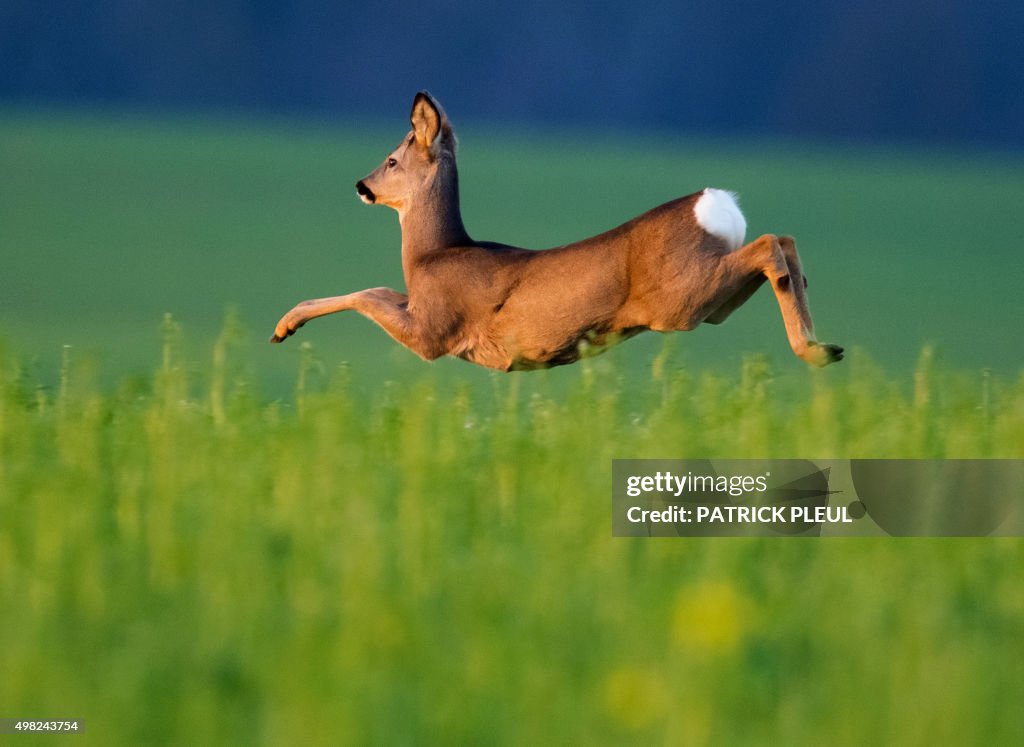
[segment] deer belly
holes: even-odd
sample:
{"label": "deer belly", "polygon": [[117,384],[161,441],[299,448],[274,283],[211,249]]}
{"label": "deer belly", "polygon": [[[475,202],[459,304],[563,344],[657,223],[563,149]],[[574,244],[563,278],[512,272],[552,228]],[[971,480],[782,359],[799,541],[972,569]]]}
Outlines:
{"label": "deer belly", "polygon": [[462,336],[449,354],[485,367],[502,371],[512,370],[513,357],[504,346],[485,334],[474,334],[470,333]]}
{"label": "deer belly", "polygon": [[599,355],[623,341],[641,332],[644,328],[639,327],[622,330],[610,331],[600,331],[596,329],[588,329],[565,343],[547,348],[533,348],[520,351],[514,357],[508,370],[532,370],[570,364],[582,359]]}

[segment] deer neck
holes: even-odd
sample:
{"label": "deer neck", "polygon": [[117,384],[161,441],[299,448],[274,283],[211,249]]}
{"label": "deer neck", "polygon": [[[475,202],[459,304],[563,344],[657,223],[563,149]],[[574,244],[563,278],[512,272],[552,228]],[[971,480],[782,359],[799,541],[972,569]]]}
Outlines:
{"label": "deer neck", "polygon": [[459,198],[458,174],[453,161],[443,160],[433,178],[426,183],[408,205],[399,211],[399,216],[402,234],[402,253],[403,269],[407,286],[410,282],[412,273],[418,259],[437,251],[454,246],[466,245],[471,242],[462,221]]}

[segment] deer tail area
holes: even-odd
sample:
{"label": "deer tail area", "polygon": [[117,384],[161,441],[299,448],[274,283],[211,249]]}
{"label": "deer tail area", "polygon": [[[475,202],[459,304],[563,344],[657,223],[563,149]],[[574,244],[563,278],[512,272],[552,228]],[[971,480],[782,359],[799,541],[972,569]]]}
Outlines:
{"label": "deer tail area", "polygon": [[694,214],[698,222],[704,230],[725,241],[731,252],[743,246],[746,232],[746,220],[739,208],[736,195],[728,191],[709,187],[705,189],[694,205]]}

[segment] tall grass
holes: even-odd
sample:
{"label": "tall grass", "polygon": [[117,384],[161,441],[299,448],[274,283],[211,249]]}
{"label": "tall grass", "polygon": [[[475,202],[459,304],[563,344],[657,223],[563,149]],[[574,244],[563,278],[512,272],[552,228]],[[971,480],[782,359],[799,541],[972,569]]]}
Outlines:
{"label": "tall grass", "polygon": [[39,388],[9,349],[0,356],[0,716],[86,718],[85,744],[619,743],[632,740],[685,744],[1011,743],[1024,732],[1021,708],[1024,545],[1018,539],[934,540],[613,539],[610,530],[610,459],[630,457],[1024,457],[1024,381],[944,370],[926,349],[912,378],[894,380],[856,354],[835,370],[776,372],[765,359],[748,358],[733,377],[678,366],[666,350],[641,381],[621,375],[607,359],[593,359],[567,372],[497,376],[473,385],[422,375],[369,387],[304,348],[292,398],[267,402],[255,391],[233,321],[202,366],[182,359],[181,330],[168,318],[158,370],[104,392],[70,350],[57,388]]}

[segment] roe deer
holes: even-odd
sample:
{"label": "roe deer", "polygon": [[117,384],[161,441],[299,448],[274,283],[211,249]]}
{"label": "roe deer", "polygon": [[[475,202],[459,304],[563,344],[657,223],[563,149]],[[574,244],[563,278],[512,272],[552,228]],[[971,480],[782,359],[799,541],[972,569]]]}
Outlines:
{"label": "roe deer", "polygon": [[780,305],[788,340],[796,356],[818,367],[843,359],[843,347],[816,341],[805,295],[806,284],[793,238],[767,234],[743,246],[746,222],[731,193],[711,188],[663,204],[601,235],[542,252],[470,239],[460,216],[455,134],[442,107],[425,91],[413,99],[410,133],[376,170],[355,185],[363,202],[390,206],[398,212],[402,236],[401,258],[407,295],[385,287],[301,302],[281,318],[270,341],[279,343],[313,318],[352,309],[376,322],[394,339],[428,361],[449,354],[483,366],[504,371],[536,369],[571,363],[644,331],[689,331],[702,323],[720,324],[768,280]]}

